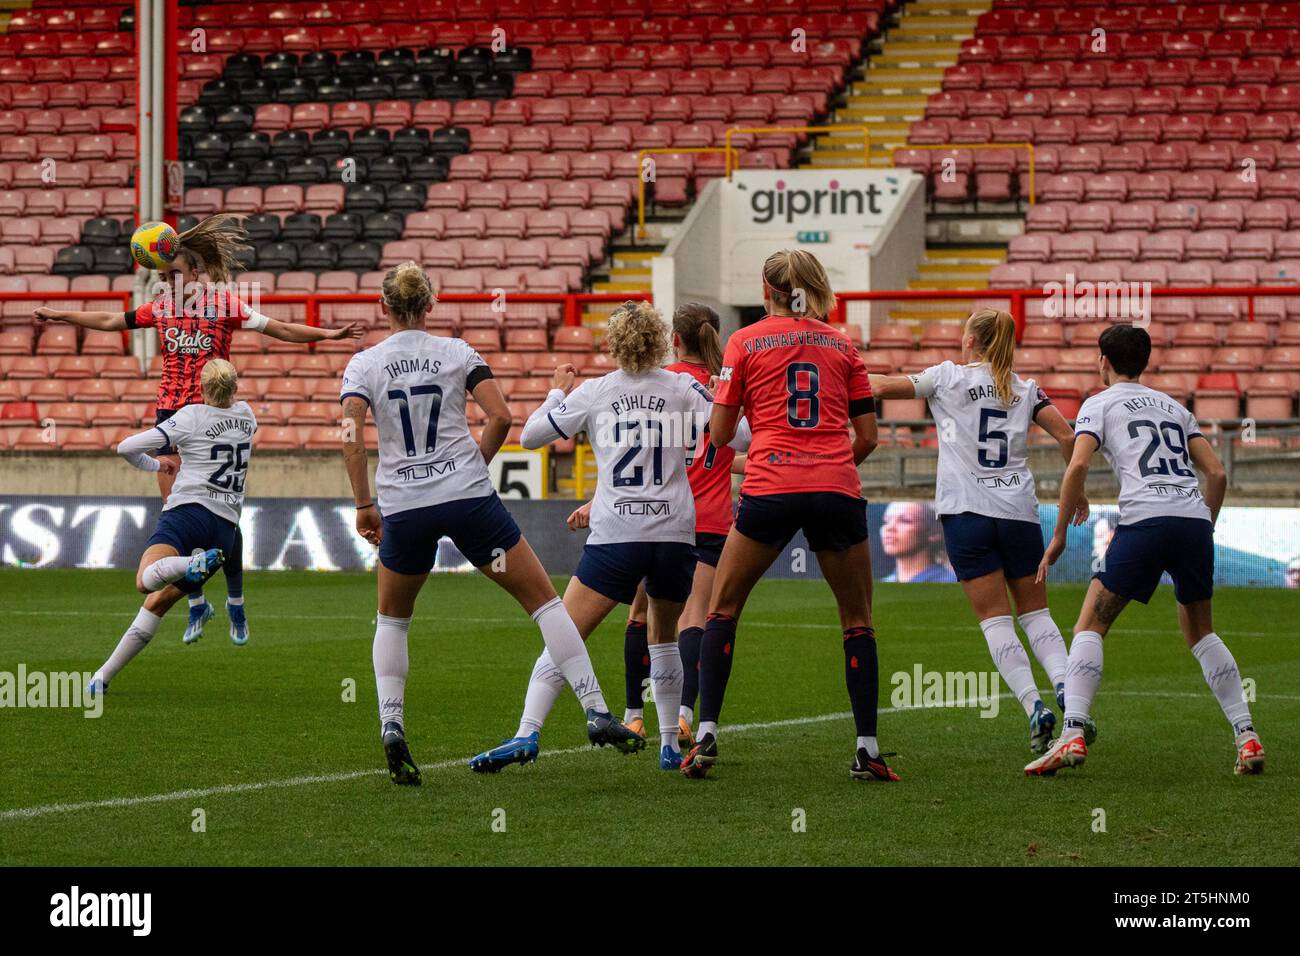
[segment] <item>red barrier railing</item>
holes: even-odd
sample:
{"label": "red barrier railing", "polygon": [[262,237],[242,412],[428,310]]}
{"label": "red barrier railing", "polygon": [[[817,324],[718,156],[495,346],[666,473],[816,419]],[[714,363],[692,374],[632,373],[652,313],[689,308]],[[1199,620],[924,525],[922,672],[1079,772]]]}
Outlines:
{"label": "red barrier railing", "polygon": [[[505,293],[504,299],[507,303],[526,304],[559,304],[563,306],[563,324],[569,326],[581,325],[581,305],[588,303],[621,303],[629,300],[640,301],[654,301],[651,292],[624,293]],[[304,323],[316,326],[320,324],[320,304],[374,304],[378,302],[377,294],[311,294],[273,293],[259,296],[259,302],[263,304],[304,304],[306,311]],[[487,293],[448,293],[437,296],[438,303],[490,304],[499,301],[502,297]]]}
{"label": "red barrier railing", "polygon": [[[996,289],[987,288],[962,290],[921,290],[846,292],[836,292],[837,304],[834,321],[838,323],[846,323],[848,302],[861,301],[968,301],[974,299],[1007,299],[1010,303],[1009,311],[1017,323],[1017,340],[1023,337],[1025,322],[1025,301],[1058,297],[1063,292],[1051,292],[1041,289]],[[1155,298],[1247,298],[1247,310],[1246,321],[1255,322],[1255,297],[1300,297],[1300,285],[1294,286],[1229,287],[1221,286],[1152,288],[1146,291]],[[1098,297],[1103,299],[1111,283],[1092,281],[1091,286],[1102,287]],[[1098,319],[1106,319],[1107,315],[1097,315]],[[1125,281],[1119,285],[1129,286]]]}

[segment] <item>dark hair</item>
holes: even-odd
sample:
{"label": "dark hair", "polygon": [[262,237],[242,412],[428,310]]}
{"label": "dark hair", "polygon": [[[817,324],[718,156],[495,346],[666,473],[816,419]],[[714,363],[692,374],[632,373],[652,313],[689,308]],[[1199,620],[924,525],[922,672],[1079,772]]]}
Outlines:
{"label": "dark hair", "polygon": [[698,303],[687,303],[678,307],[673,314],[673,330],[681,339],[687,353],[701,357],[712,375],[718,375],[721,369],[722,349],[720,337],[720,318],[712,308]]}
{"label": "dark hair", "polygon": [[1108,359],[1113,369],[1120,375],[1131,378],[1139,376],[1146,368],[1150,358],[1151,344],[1150,336],[1145,329],[1124,324],[1111,326],[1101,333],[1098,340],[1098,345],[1102,355]]}

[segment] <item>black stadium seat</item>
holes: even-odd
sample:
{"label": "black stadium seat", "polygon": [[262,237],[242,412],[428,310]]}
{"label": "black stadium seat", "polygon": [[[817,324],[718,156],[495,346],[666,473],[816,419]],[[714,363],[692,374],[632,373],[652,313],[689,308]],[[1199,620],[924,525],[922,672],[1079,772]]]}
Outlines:
{"label": "black stadium seat", "polygon": [[345,209],[350,212],[366,213],[383,210],[386,205],[386,193],[384,187],[373,183],[357,182],[347,186],[345,192]]}
{"label": "black stadium seat", "polygon": [[258,244],[275,241],[279,238],[281,230],[281,221],[277,215],[264,213],[250,216],[243,223],[252,241]]}
{"label": "black stadium seat", "polygon": [[358,156],[364,156],[368,158],[385,155],[389,150],[391,135],[388,130],[375,127],[365,127],[353,133],[352,142],[352,154]]}
{"label": "black stadium seat", "polygon": [[424,208],[427,197],[427,190],[423,184],[406,182],[392,184],[387,190],[387,209],[396,212],[410,212],[419,211]]}
{"label": "black stadium seat", "polygon": [[275,158],[290,161],[298,159],[308,154],[310,143],[310,135],[304,130],[290,129],[277,132],[271,142],[270,155]]}
{"label": "black stadium seat", "polygon": [[330,76],[335,72],[337,61],[335,54],[329,51],[312,51],[303,56],[298,66],[297,75],[313,79],[318,81]]}
{"label": "black stadium seat", "polygon": [[286,184],[309,185],[327,182],[331,171],[329,164],[325,160],[318,157],[306,157],[288,163],[285,179]]}
{"label": "black stadium seat", "polygon": [[411,158],[408,164],[408,179],[413,182],[424,184],[446,181],[449,172],[449,161],[446,156],[425,155]]}
{"label": "black stadium seat", "polygon": [[316,242],[300,246],[298,261],[301,269],[312,271],[327,271],[337,268],[339,263],[339,253],[335,244],[328,242]]}
{"label": "black stadium seat", "polygon": [[94,271],[95,263],[94,249],[90,246],[78,245],[65,247],[59,250],[56,256],[52,271],[54,275],[75,276],[88,274]]}
{"label": "black stadium seat", "polygon": [[241,160],[252,163],[268,158],[271,152],[271,142],[267,133],[259,131],[252,131],[232,137],[228,154],[229,158]]}
{"label": "black stadium seat", "polygon": [[364,218],[364,239],[382,242],[401,239],[405,228],[405,216],[399,213],[391,212],[378,212],[369,214]]}
{"label": "black stadium seat", "polygon": [[131,272],[133,267],[133,261],[128,245],[120,242],[111,246],[95,246],[93,250],[94,272],[104,274],[122,274]]}
{"label": "black stadium seat", "polygon": [[330,215],[325,221],[322,233],[322,239],[345,243],[349,243],[359,239],[363,233],[364,225],[364,217],[356,213],[348,212],[341,212]]}
{"label": "black stadium seat", "polygon": [[379,156],[370,162],[368,173],[369,180],[377,183],[388,184],[406,181],[410,175],[406,159],[401,156]]}
{"label": "black stadium seat", "polygon": [[298,250],[296,245],[282,241],[278,241],[258,247],[256,259],[258,269],[265,271],[289,271],[298,268]]}
{"label": "black stadium seat", "polygon": [[297,213],[289,216],[284,220],[279,237],[282,241],[303,242],[316,242],[320,240],[322,231],[322,223],[319,215],[312,213]]}
{"label": "black stadium seat", "polygon": [[212,187],[226,188],[245,184],[247,180],[248,170],[247,164],[239,161],[229,160],[208,163],[208,185]]}
{"label": "black stadium seat", "polygon": [[247,179],[247,184],[260,186],[277,185],[286,182],[287,166],[286,161],[275,159],[265,159],[250,164]]}
{"label": "black stadium seat", "polygon": [[380,260],[382,256],[382,247],[379,243],[364,241],[350,244],[341,250],[337,266],[339,269],[357,271],[373,271],[378,269]]}
{"label": "black stadium seat", "polygon": [[316,101],[318,95],[316,81],[308,77],[288,76],[279,81],[278,101],[291,105]]}

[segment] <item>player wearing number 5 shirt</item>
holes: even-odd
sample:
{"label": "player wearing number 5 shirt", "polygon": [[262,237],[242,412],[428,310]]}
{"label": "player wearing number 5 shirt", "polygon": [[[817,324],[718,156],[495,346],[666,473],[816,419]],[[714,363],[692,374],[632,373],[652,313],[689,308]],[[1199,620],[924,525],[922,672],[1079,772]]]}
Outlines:
{"label": "player wearing number 5 shirt", "polygon": [[876,447],[875,411],[867,372],[850,338],[823,321],[836,303],[826,272],[818,260],[808,252],[786,250],[770,256],[762,269],[765,318],[733,334],[727,343],[710,423],[710,441],[719,448],[732,440],[742,413],[753,431],[736,519],[719,560],[700,652],[700,722],[697,741],[681,768],[687,777],[701,777],[717,760],[717,725],[734,652],[737,623],[751,590],[798,530],[802,530],[837,601],[843,633],[845,676],[858,734],[851,774],[857,779],[898,780],[883,758],[876,741],[878,662],[871,613],[871,577],[866,510],[856,466]]}
{"label": "player wearing number 5 shirt", "polygon": [[[1078,412],[1074,453],[1061,485],[1058,525],[1038,571],[1041,578],[1064,551],[1068,517],[1082,494],[1092,457],[1099,448],[1120,481],[1118,526],[1085,598],[1069,654],[1065,693],[1065,731],[1049,752],[1025,768],[1026,775],[1051,775],[1061,768],[1082,766],[1089,753],[1082,732],[1102,675],[1104,636],[1130,600],[1148,603],[1165,571],[1171,576],[1182,634],[1232,728],[1237,752],[1234,773],[1254,775],[1263,771],[1265,754],[1253,724],[1237,662],[1213,626],[1214,529],[1227,489],[1226,473],[1192,413],[1169,397],[1138,381],[1150,358],[1151,340],[1145,329],[1115,324],[1100,334],[1098,365],[1105,389],[1089,398]],[[1197,478],[1198,469],[1206,480],[1203,492]]]}

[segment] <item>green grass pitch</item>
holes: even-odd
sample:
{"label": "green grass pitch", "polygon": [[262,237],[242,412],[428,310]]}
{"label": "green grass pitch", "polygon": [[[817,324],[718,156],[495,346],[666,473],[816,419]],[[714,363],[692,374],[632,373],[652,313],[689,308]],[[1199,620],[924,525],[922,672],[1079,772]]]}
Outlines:
{"label": "green grass pitch", "polygon": [[[182,646],[183,606],[172,611],[158,637],[113,683],[100,720],[76,710],[0,710],[0,864],[471,864],[1202,865],[1295,863],[1300,794],[1294,731],[1300,723],[1300,673],[1293,593],[1223,589],[1216,598],[1217,626],[1259,695],[1252,709],[1270,758],[1262,778],[1234,778],[1230,730],[1177,632],[1172,594],[1163,587],[1149,608],[1132,604],[1107,642],[1104,679],[1095,711],[1102,733],[1086,768],[1049,779],[1024,779],[1027,726],[1015,701],[1004,699],[994,720],[973,709],[916,709],[882,714],[880,738],[904,782],[886,786],[851,781],[852,738],[834,604],[820,580],[762,583],[742,620],[725,718],[720,765],[698,783],[659,770],[651,751],[633,757],[587,748],[577,701],[563,697],[543,736],[543,759],[487,777],[469,773],[465,758],[513,733],[540,635],[506,595],[479,577],[436,576],[421,597],[412,631],[406,722],[413,753],[424,769],[423,788],[396,788],[382,771],[370,657],[375,581],[360,574],[265,573],[247,580],[251,644],[232,647],[221,612],[198,645]],[[0,670],[93,671],[111,650],[139,604],[129,572],[0,570]],[[884,707],[890,707],[891,674],[912,669],[991,671],[985,643],[956,585],[882,585],[875,592]],[[622,712],[622,618],[617,611],[590,643],[610,705]],[[1057,586],[1052,592],[1057,621],[1069,632],[1083,587]],[[343,700],[347,680],[356,681],[356,702]],[[223,599],[219,576],[209,596]]]}

